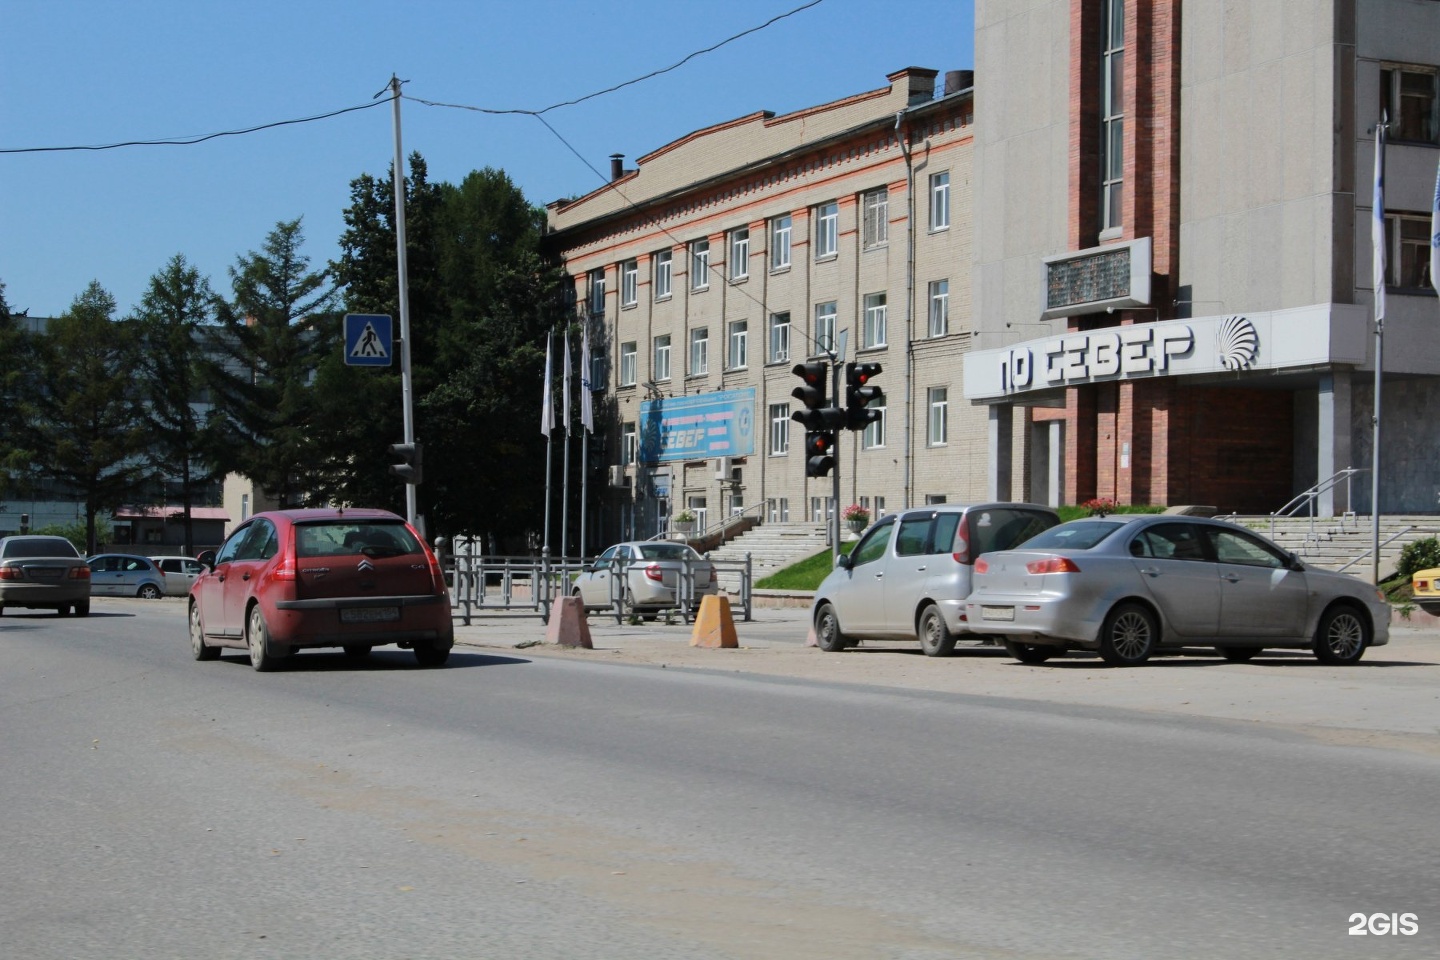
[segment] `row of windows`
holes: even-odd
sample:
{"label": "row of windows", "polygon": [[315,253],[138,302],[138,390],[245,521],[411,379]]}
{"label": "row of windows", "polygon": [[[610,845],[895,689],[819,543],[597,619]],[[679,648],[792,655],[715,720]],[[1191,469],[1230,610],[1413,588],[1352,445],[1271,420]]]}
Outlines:
{"label": "row of windows", "polygon": [[[880,348],[888,345],[888,303],[885,291],[864,295],[860,343],[860,349]],[[809,349],[797,355],[815,356],[834,348],[836,337],[837,309],[835,300],[815,305]],[[792,357],[792,325],[790,312],[771,314],[766,345],[766,363],[788,363]],[[949,297],[948,278],[929,282],[928,290],[927,335],[932,338],[949,334]],[[750,363],[749,323],[746,319],[727,323],[728,352],[724,369],[745,369]],[[698,327],[690,331],[687,376],[709,374],[709,327]],[[658,382],[672,379],[672,335],[667,334],[654,337],[652,359],[652,379]],[[638,342],[626,341],[620,347],[619,387],[634,386],[638,379]]]}
{"label": "row of windows", "polygon": [[[888,189],[883,187],[863,193],[860,197],[862,246],[868,250],[888,243]],[[814,258],[820,260],[836,257],[839,251],[839,201],[818,204],[812,211]],[[793,217],[788,213],[769,219],[767,226],[769,245],[768,262],[771,271],[782,271],[792,266],[793,244]],[[947,230],[950,225],[950,182],[948,171],[930,175],[929,216],[931,231]],[[750,228],[746,226],[727,231],[729,281],[736,282],[747,279],[750,268]],[[711,240],[705,237],[688,243],[690,288],[697,291],[709,288],[711,280]],[[673,296],[674,252],[667,248],[649,256],[654,300],[662,300]],[[639,260],[631,258],[619,264],[621,307],[637,306],[639,294]],[[590,272],[587,301],[591,315],[604,314],[606,288],[605,273],[603,269]]]}

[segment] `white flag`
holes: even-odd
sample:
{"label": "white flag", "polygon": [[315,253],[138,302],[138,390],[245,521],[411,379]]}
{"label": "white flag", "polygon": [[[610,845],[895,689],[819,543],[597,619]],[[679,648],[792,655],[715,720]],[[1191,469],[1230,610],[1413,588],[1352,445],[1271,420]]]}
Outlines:
{"label": "white flag", "polygon": [[[586,431],[593,434],[594,430],[594,421],[591,377],[592,363],[590,353],[588,330],[587,324],[582,333],[582,354],[580,375],[581,379],[581,392],[580,401],[582,426]],[[1440,210],[1440,185],[1437,185],[1437,210]]]}
{"label": "white flag", "polygon": [[1386,244],[1384,194],[1384,158],[1386,117],[1384,112],[1376,129],[1376,147],[1374,167],[1374,182],[1372,204],[1373,276],[1375,304],[1375,317],[1378,322],[1385,318]]}
{"label": "white flag", "polygon": [[548,439],[554,424],[554,414],[552,398],[552,352],[551,347],[552,339],[551,335],[547,333],[546,359],[542,408],[542,415],[541,432]]}
{"label": "white flag", "polygon": [[563,382],[563,421],[568,436],[571,428],[570,424],[571,406],[571,360],[567,329],[564,335]]}
{"label": "white flag", "polygon": [[1437,171],[1432,213],[1432,232],[1430,240],[1430,277],[1432,287],[1440,294],[1440,160],[1437,160]]}

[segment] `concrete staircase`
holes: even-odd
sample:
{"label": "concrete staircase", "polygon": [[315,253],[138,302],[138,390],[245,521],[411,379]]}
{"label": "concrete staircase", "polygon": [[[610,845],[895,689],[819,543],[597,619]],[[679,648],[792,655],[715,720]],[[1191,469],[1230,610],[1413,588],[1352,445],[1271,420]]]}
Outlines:
{"label": "concrete staircase", "polygon": [[827,548],[825,528],[822,524],[806,523],[765,523],[708,552],[707,556],[713,559],[743,562],[747,553],[751,555],[753,576],[756,581]]}
{"label": "concrete staircase", "polygon": [[[1371,515],[1352,515],[1327,518],[1293,517],[1275,519],[1272,535],[1272,519],[1267,516],[1239,516],[1226,518],[1271,538],[1282,547],[1295,553],[1310,564],[1334,570],[1344,567],[1346,572],[1368,580],[1372,569],[1370,553],[1374,538]],[[1380,575],[1383,580],[1394,573],[1402,550],[1411,542],[1440,535],[1440,515],[1381,515],[1379,524],[1381,547]]]}

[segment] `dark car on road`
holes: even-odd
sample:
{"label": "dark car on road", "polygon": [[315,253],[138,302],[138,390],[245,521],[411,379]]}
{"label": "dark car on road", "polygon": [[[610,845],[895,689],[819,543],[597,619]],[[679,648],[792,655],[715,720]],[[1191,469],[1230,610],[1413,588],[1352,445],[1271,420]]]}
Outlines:
{"label": "dark car on road", "polygon": [[81,616],[89,615],[91,591],[90,567],[71,542],[64,537],[43,535],[18,535],[0,538],[0,615],[6,607],[53,609],[63,616],[72,612]]}
{"label": "dark car on road", "polygon": [[257,513],[229,535],[218,552],[205,551],[198,559],[209,568],[191,586],[189,620],[193,656],[198,660],[216,659],[224,646],[248,649],[252,666],[259,672],[274,669],[297,649],[342,646],[347,655],[360,659],[377,646],[392,644],[411,649],[422,666],[440,666],[448,659],[454,636],[450,599],[438,558],[404,519],[387,511],[371,509],[305,509]]}

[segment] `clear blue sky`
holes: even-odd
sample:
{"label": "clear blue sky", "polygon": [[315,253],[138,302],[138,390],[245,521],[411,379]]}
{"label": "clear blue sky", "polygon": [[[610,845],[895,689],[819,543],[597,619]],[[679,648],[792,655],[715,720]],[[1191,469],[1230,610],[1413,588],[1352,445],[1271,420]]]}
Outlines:
{"label": "clear blue sky", "polygon": [[[0,149],[83,146],[206,135],[364,106],[398,74],[408,97],[476,107],[537,110],[643,76],[805,4],[809,0],[383,0],[0,0]],[[0,153],[0,276],[10,308],[45,317],[63,313],[93,278],[115,296],[120,316],[136,307],[150,276],[180,252],[227,297],[235,257],[259,249],[276,222],[303,216],[305,251],[317,267],[337,257],[350,181],[362,173],[385,176],[394,151],[392,110],[388,102],[341,116],[185,146],[142,146],[75,152]],[[885,74],[912,65],[944,70],[973,68],[973,0],[823,0],[815,5],[641,84],[544,114],[547,122],[603,176],[611,153],[625,153],[628,162],[696,129],[760,110],[783,113],[885,86]],[[506,171],[532,204],[580,194],[600,185],[595,173],[533,116],[497,116],[402,101],[403,150],[424,155],[433,181],[460,182],[468,172],[488,166]]]}

